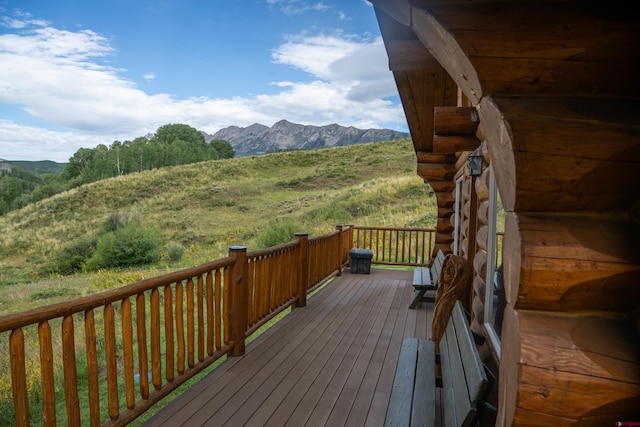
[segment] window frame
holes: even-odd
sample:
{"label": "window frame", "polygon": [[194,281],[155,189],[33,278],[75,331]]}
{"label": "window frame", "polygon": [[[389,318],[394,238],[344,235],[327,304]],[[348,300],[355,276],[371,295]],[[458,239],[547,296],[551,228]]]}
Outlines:
{"label": "window frame", "polygon": [[495,329],[493,322],[495,318],[494,312],[493,301],[495,292],[496,280],[495,275],[497,235],[497,215],[498,199],[499,195],[493,169],[491,165],[489,167],[490,178],[489,213],[488,223],[487,264],[485,281],[484,312],[484,321],[483,325],[490,345],[494,351],[498,361],[500,361],[501,351],[501,341],[499,336]]}

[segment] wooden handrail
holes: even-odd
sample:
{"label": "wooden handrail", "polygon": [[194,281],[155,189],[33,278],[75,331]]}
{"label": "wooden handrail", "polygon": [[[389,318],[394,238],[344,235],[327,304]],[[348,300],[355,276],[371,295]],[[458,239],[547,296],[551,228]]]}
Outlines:
{"label": "wooden handrail", "polygon": [[0,333],[20,327],[66,316],[107,305],[161,286],[186,280],[190,278],[202,275],[208,272],[232,266],[234,260],[230,258],[224,258],[197,266],[177,271],[164,275],[143,280],[120,288],[109,290],[68,301],[36,308],[23,312],[0,316]]}
{"label": "wooden handrail", "polygon": [[[228,257],[93,295],[0,317],[0,333],[10,331],[8,342],[16,426],[29,426],[29,396],[25,331],[37,325],[39,356],[39,371],[43,421],[44,426],[55,426],[65,415],[68,425],[81,424],[80,395],[89,397],[89,425],[125,426],[186,381],[225,355],[243,355],[245,339],[276,315],[292,305],[306,305],[306,294],[337,274],[348,264],[353,232],[352,226],[338,226],[335,231],[319,236],[297,236],[292,242],[266,249],[247,253],[245,248],[231,248]],[[56,413],[56,397],[65,399],[66,413]],[[63,394],[56,396],[55,378],[63,377]],[[100,395],[106,395],[106,409],[100,406]],[[55,346],[57,333],[61,344]]]}
{"label": "wooden handrail", "polygon": [[374,227],[354,226],[353,231],[353,243],[354,247],[372,250],[373,256],[372,263],[376,264],[418,266],[428,265],[432,255],[435,233],[435,229],[425,228],[397,227]]}

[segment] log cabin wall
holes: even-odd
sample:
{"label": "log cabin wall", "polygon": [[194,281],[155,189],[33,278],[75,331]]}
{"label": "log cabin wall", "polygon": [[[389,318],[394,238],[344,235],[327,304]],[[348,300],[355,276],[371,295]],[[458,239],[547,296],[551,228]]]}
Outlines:
{"label": "log cabin wall", "polygon": [[[598,426],[640,420],[640,232],[640,102],[640,22],[629,4],[622,1],[551,1],[369,0],[374,4],[391,64],[397,35],[435,70],[440,66],[476,109],[506,215],[504,246],[505,315],[501,339],[498,425],[537,426]],[[429,115],[436,107],[460,105],[427,90],[420,99],[394,73],[418,156],[418,173],[431,183],[454,181],[462,155],[439,153],[438,133],[429,134]],[[465,256],[473,259],[478,277],[482,277],[483,226],[484,199],[480,196],[485,182],[481,175],[473,184],[478,204],[471,202],[466,237],[477,236],[476,242],[466,242]],[[429,73],[421,74],[416,64],[411,88],[428,86]],[[476,282],[475,293],[481,294],[482,283]],[[477,233],[472,233],[474,212]]]}

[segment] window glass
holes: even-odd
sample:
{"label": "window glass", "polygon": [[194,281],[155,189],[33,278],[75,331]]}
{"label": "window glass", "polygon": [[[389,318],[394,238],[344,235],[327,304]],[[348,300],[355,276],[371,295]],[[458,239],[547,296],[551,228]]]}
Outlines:
{"label": "window glass", "polygon": [[502,270],[502,240],[504,233],[504,213],[497,188],[494,175],[491,168],[490,187],[489,240],[487,248],[488,252],[486,285],[485,298],[485,326],[492,346],[499,358],[500,354],[500,339],[504,309],[506,303]]}

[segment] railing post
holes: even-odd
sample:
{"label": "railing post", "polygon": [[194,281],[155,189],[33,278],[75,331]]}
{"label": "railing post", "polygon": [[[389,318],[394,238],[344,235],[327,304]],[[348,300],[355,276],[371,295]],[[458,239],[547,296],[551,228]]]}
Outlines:
{"label": "railing post", "polygon": [[348,227],[347,232],[347,238],[346,253],[347,261],[350,268],[351,266],[350,252],[354,247],[353,243],[354,239],[354,225],[350,224],[347,224],[346,227]]}
{"label": "railing post", "polygon": [[244,355],[245,351],[245,335],[247,327],[247,314],[248,310],[247,303],[247,275],[248,271],[247,256],[247,248],[244,246],[231,246],[229,249],[229,256],[236,258],[231,275],[230,292],[231,299],[229,312],[230,314],[230,339],[234,343],[230,356],[234,357]]}
{"label": "railing post", "polygon": [[336,252],[338,260],[337,265],[337,276],[341,276],[342,275],[342,271],[343,249],[342,245],[343,239],[343,226],[341,225],[336,225],[336,229],[338,232],[338,241],[337,248]]}
{"label": "railing post", "polygon": [[298,300],[295,307],[305,307],[307,299],[308,275],[309,268],[308,247],[308,233],[294,233],[295,239],[299,241],[300,246],[299,250],[298,267],[298,276],[297,280],[298,286],[297,290],[298,296]]}

